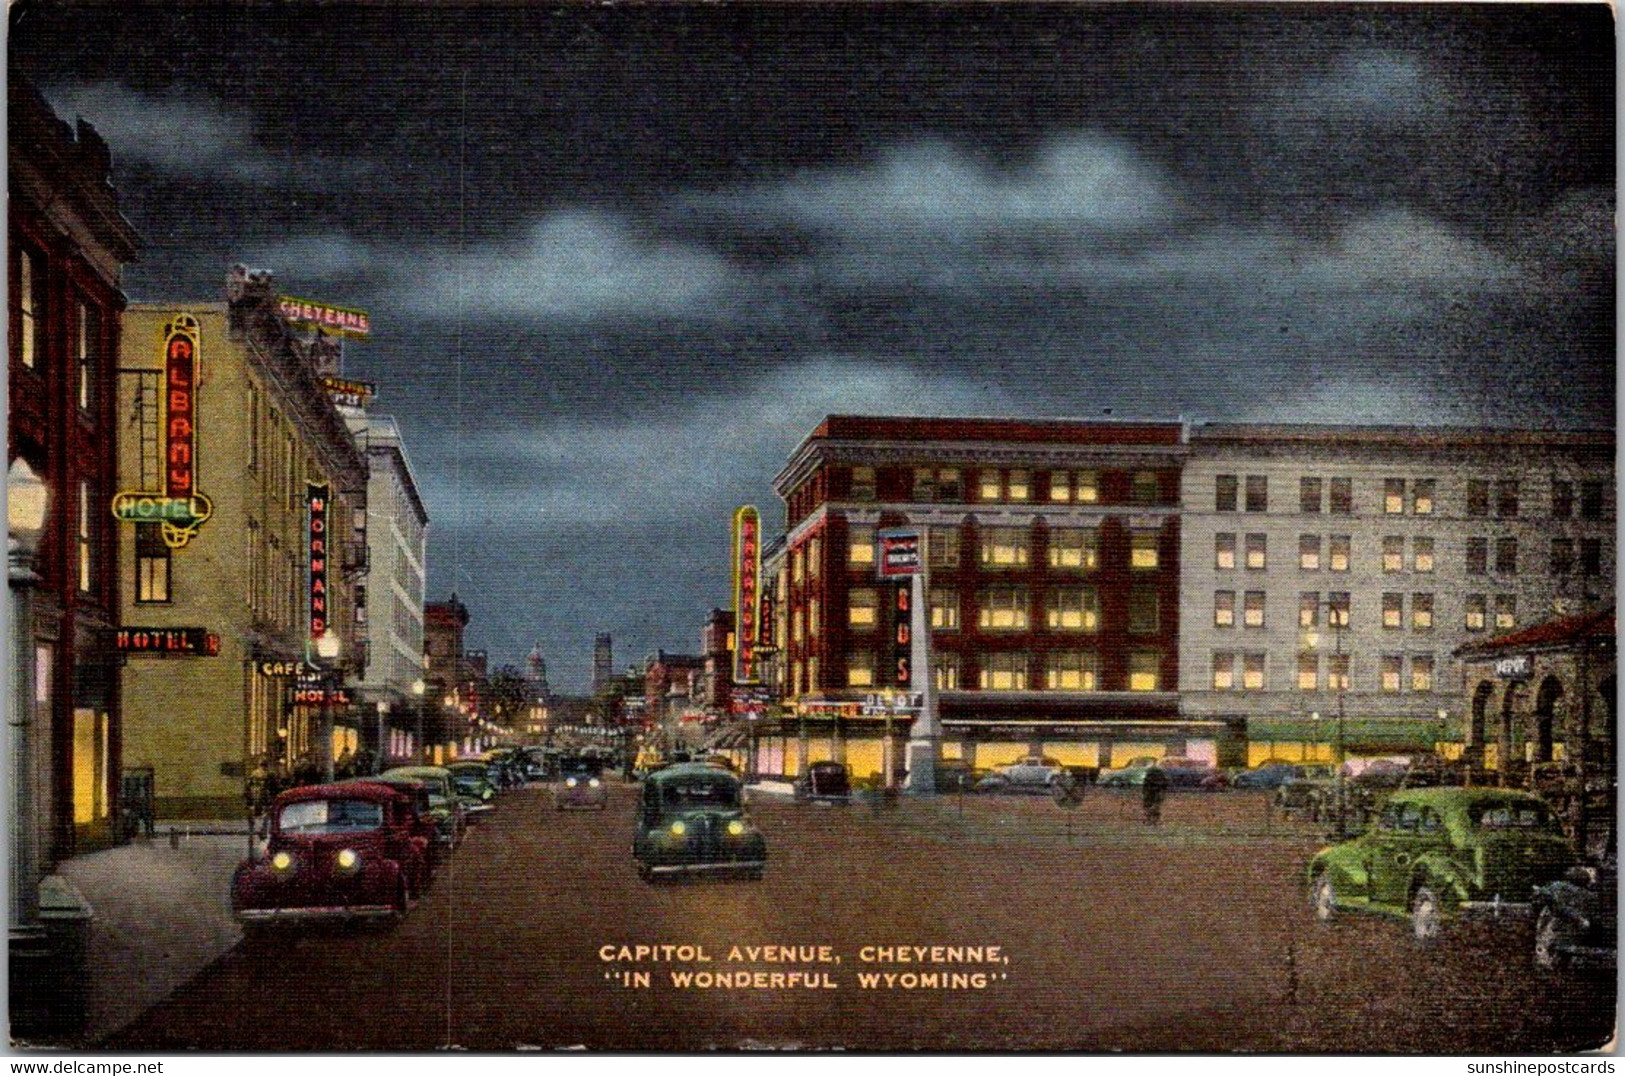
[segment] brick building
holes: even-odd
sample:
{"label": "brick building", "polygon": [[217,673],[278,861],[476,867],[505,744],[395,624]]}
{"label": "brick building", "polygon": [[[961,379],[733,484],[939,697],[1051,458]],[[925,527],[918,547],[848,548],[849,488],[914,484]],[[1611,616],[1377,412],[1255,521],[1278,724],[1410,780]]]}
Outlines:
{"label": "brick building", "polygon": [[83,119],[71,127],[57,118],[36,90],[14,72],[8,87],[8,233],[9,373],[8,464],[22,458],[47,486],[46,528],[34,566],[39,582],[34,593],[33,639],[18,646],[33,663],[37,846],[48,861],[104,845],[112,838],[122,739],[122,707],[117,660],[107,642],[118,621],[119,585],[115,527],[108,511],[115,484],[117,430],[114,393],[123,308],[121,269],[137,258],[137,236],[119,210],[106,143]]}

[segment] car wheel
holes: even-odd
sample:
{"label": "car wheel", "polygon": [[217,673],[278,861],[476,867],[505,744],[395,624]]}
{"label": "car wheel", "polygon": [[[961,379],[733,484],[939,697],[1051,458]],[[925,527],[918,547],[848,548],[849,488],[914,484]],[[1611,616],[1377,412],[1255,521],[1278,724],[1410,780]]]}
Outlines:
{"label": "car wheel", "polygon": [[1417,889],[1411,900],[1411,922],[1413,935],[1417,942],[1423,944],[1430,944],[1438,940],[1443,927],[1442,914],[1438,897],[1432,889],[1424,886]]}
{"label": "car wheel", "polygon": [[1334,886],[1328,873],[1323,873],[1316,879],[1311,892],[1311,902],[1315,917],[1320,923],[1329,923],[1335,920],[1337,915]]}
{"label": "car wheel", "polygon": [[638,878],[646,883],[653,883],[655,877],[653,871],[646,865],[640,863],[637,867]]}
{"label": "car wheel", "polygon": [[1544,971],[1558,971],[1567,966],[1568,959],[1559,947],[1563,937],[1563,926],[1557,915],[1549,908],[1542,908],[1536,923],[1532,954],[1535,965]]}

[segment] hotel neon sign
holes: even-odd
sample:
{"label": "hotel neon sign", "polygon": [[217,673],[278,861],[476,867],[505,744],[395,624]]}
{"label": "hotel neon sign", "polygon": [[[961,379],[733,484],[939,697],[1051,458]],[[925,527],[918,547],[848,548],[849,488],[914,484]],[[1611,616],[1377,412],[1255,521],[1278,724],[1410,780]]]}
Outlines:
{"label": "hotel neon sign", "polygon": [[121,491],[112,499],[112,513],[120,522],[159,523],[164,544],[173,549],[184,548],[213,513],[212,501],[196,489],[197,459],[196,399],[199,358],[199,322],[190,314],[176,314],[164,327],[162,466],[163,491]]}

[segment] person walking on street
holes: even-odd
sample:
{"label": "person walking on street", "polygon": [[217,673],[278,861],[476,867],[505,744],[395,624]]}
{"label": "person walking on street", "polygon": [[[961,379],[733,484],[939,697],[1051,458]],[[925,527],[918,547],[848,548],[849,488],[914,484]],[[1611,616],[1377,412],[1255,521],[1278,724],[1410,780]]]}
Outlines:
{"label": "person walking on street", "polygon": [[1161,809],[1169,784],[1169,778],[1162,768],[1154,765],[1147,770],[1142,786],[1142,801],[1146,825],[1159,825],[1161,820]]}

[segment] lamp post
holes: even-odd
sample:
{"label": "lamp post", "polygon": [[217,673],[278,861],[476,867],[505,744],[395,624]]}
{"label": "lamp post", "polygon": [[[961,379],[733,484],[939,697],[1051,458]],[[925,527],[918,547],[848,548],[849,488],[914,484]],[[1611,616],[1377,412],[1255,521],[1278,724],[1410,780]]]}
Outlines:
{"label": "lamp post", "polygon": [[378,721],[373,774],[381,773],[385,767],[385,761],[387,737],[387,716],[391,707],[388,701],[381,699],[376,704]]}
{"label": "lamp post", "polygon": [[[1335,766],[1333,784],[1337,815],[1336,836],[1340,839],[1347,835],[1346,792],[1344,767],[1346,750],[1345,739],[1347,672],[1343,665],[1342,643],[1346,612],[1344,607],[1329,600],[1316,603],[1318,608],[1325,608],[1334,633],[1334,653],[1332,665],[1328,673],[1329,678],[1336,677],[1337,705],[1333,745]],[[1317,632],[1310,630],[1304,639],[1311,649],[1318,647],[1319,637]],[[1318,730],[1320,715],[1316,710],[1310,715]]]}
{"label": "lamp post", "polygon": [[323,670],[321,681],[322,700],[320,709],[321,723],[318,746],[318,756],[323,783],[331,783],[334,778],[334,755],[333,744],[334,722],[332,703],[333,686],[331,682],[342,645],[338,636],[328,630],[314,640],[314,648]]}
{"label": "lamp post", "polygon": [[38,862],[35,828],[35,777],[32,715],[34,706],[33,592],[40,579],[33,570],[47,516],[49,489],[24,459],[20,457],[11,464],[7,478],[8,524],[8,579],[12,602],[13,682],[9,720],[12,800],[11,821],[11,879],[9,933],[14,952],[20,940],[38,935]]}
{"label": "lamp post", "polygon": [[[420,678],[413,682],[410,689],[415,698],[415,741],[412,746],[414,753],[421,753],[424,733],[424,698],[427,688],[427,683]],[[421,762],[421,754],[417,755]]]}

